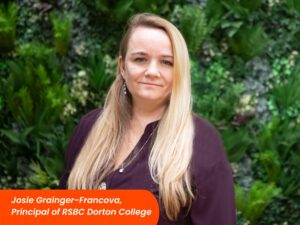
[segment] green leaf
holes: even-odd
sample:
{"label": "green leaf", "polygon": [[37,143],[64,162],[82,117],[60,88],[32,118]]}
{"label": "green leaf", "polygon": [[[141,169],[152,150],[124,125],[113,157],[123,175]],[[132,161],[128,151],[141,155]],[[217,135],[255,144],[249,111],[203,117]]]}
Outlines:
{"label": "green leaf", "polygon": [[181,12],[179,24],[179,27],[183,34],[187,43],[189,51],[192,54],[196,54],[199,50],[208,32],[206,16],[204,11],[199,7],[195,5],[186,5],[188,6],[184,6]]}
{"label": "green leaf", "polygon": [[61,56],[65,56],[67,53],[71,43],[71,33],[73,20],[73,16],[69,14],[65,13],[59,14],[61,13],[56,12],[52,12],[50,15],[50,19],[53,27],[54,33],[54,45],[58,54]]}
{"label": "green leaf", "polygon": [[4,4],[0,4],[0,52],[3,53],[13,50],[15,41],[16,27],[16,26],[18,7],[15,3],[10,2],[6,7]]}
{"label": "green leaf", "polygon": [[276,151],[275,151],[268,150],[261,153],[260,153],[259,157],[266,171],[270,182],[277,183],[280,177],[282,169],[281,166],[279,159],[279,158]]}
{"label": "green leaf", "polygon": [[228,157],[231,162],[237,162],[244,156],[246,152],[253,144],[253,138],[249,136],[248,131],[245,129],[241,128],[237,130],[227,129],[223,131],[222,132],[222,136],[225,147],[227,154]]}
{"label": "green leaf", "polygon": [[130,11],[133,1],[127,0],[119,0],[116,5],[114,9],[113,9],[115,17],[116,17],[116,19],[120,21],[121,20],[125,18],[123,17],[126,17]]}
{"label": "green leaf", "polygon": [[240,0],[240,2],[241,6],[242,6],[252,11],[257,10],[261,7],[262,3],[262,0],[250,0],[252,1],[246,0]]}
{"label": "green leaf", "polygon": [[247,193],[242,190],[242,188],[236,186],[236,193],[237,191],[236,198],[238,212],[239,210],[245,218],[251,222],[253,225],[262,214],[266,207],[271,203],[273,199],[281,193],[281,189],[276,187],[274,184],[266,184],[258,180],[251,185],[249,190]]}
{"label": "green leaf", "polygon": [[229,45],[232,51],[236,54],[241,56],[245,59],[249,59],[255,56],[260,54],[264,51],[269,39],[262,26],[261,25],[257,25],[255,26],[244,26],[238,30],[238,31],[229,41]]}
{"label": "green leaf", "polygon": [[24,146],[29,147],[29,143],[27,139],[28,135],[34,130],[34,127],[29,127],[23,130],[24,131],[19,132],[12,130],[4,129],[0,129],[1,134],[2,134],[11,140],[13,143],[21,145],[26,145]]}
{"label": "green leaf", "polygon": [[298,0],[285,0],[288,7],[291,11],[294,11],[300,14],[300,1]]}
{"label": "green leaf", "polygon": [[271,92],[274,98],[275,103],[279,110],[284,111],[295,104],[295,103],[300,102],[300,91],[299,87],[300,79],[299,75],[300,73],[296,70],[292,75],[287,81],[276,86],[275,86]]}

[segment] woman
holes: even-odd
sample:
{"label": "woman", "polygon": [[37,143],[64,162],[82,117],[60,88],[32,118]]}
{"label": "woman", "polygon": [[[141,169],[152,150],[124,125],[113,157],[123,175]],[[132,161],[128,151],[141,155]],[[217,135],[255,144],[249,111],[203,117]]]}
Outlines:
{"label": "woman", "polygon": [[231,169],[225,154],[219,135],[213,127],[203,119],[192,114],[190,71],[189,57],[185,41],[176,27],[166,20],[154,15],[145,13],[133,16],[129,22],[128,27],[120,44],[117,73],[116,78],[109,91],[103,110],[97,109],[89,113],[82,118],[74,133],[67,150],[64,170],[60,184],[60,188],[79,189],[149,189],[158,199],[160,204],[161,212],[158,224],[229,225],[235,225],[235,213],[233,183]]}

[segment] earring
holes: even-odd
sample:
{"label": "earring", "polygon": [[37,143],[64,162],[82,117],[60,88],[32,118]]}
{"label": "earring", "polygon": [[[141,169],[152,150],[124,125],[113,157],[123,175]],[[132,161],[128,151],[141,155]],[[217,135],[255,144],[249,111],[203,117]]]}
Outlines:
{"label": "earring", "polygon": [[123,92],[126,97],[127,93],[127,89],[126,82],[124,80],[122,87],[123,85],[122,89],[123,87]]}

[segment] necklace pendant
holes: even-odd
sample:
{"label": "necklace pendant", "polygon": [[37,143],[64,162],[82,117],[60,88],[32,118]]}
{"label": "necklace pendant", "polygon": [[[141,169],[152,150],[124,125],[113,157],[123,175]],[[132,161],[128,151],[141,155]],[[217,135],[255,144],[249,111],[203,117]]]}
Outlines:
{"label": "necklace pendant", "polygon": [[106,182],[101,182],[99,186],[99,189],[102,190],[106,190],[107,188]]}
{"label": "necklace pendant", "polygon": [[119,169],[119,173],[123,173],[124,172],[124,168],[123,167]]}

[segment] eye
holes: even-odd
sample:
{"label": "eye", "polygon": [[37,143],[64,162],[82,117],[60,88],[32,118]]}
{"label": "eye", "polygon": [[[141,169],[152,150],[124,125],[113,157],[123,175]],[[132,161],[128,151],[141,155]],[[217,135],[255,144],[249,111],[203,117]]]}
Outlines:
{"label": "eye", "polygon": [[134,62],[145,62],[146,60],[146,59],[142,57],[138,57],[134,59]]}
{"label": "eye", "polygon": [[162,64],[168,65],[169,66],[173,66],[173,62],[168,60],[162,60]]}

